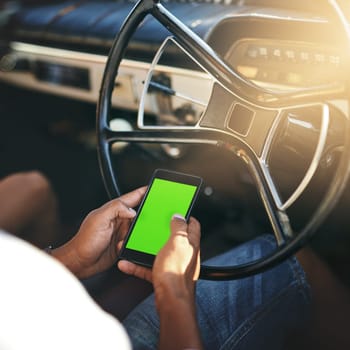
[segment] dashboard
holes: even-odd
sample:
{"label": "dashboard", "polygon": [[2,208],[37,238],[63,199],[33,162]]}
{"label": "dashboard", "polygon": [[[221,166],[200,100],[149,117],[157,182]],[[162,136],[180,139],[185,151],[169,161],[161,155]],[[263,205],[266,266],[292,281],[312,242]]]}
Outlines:
{"label": "dashboard", "polygon": [[[317,86],[329,83],[336,69],[341,80],[344,57],[333,44],[333,36],[327,32],[327,20],[318,15],[294,10],[248,5],[250,1],[204,2],[183,2],[169,1],[164,4],[170,11],[210,44],[238,73],[257,84],[273,89],[290,89],[313,85]],[[92,102],[96,102],[98,98],[99,88],[108,52],[114,38],[128,13],[134,5],[134,1],[104,1],[103,3],[94,1],[68,1],[50,5],[40,5],[25,7],[12,16],[4,31],[6,34],[0,55],[0,80],[28,88]],[[169,35],[153,18],[147,18],[136,32],[125,59],[122,63],[116,87],[117,94],[112,99],[113,106],[133,110],[137,110],[146,73],[155,54],[161,44]],[[164,55],[164,63],[158,67],[159,74],[167,77],[174,90],[186,85],[193,90],[198,86],[202,86],[203,95],[195,96],[200,100],[206,100],[211,83],[206,74],[180,59],[175,49]],[[146,106],[147,112],[154,112],[150,102]],[[320,65],[325,74],[318,75]]]}
{"label": "dashboard", "polygon": [[[319,0],[284,2],[272,0],[236,0],[178,1],[166,0],[163,5],[208,44],[240,76],[265,89],[279,93],[293,91],[303,88],[322,87],[343,82],[347,79],[348,63],[346,53],[341,48],[346,39],[340,35],[336,36],[326,8]],[[71,1],[23,1],[16,7],[9,1],[2,5],[3,18],[0,39],[0,83],[36,94],[54,96],[64,100],[95,106],[98,100],[102,78],[109,51],[127,15],[135,4],[134,0],[97,1],[91,0]],[[213,95],[213,80],[207,72],[185,55],[172,40],[172,35],[149,15],[135,32],[121,64],[111,99],[113,115],[117,115],[111,123],[111,127],[130,129],[139,121],[137,115],[149,72],[152,71],[153,81],[143,102],[146,119],[153,123],[155,118],[159,124],[180,123],[184,125],[193,125],[198,122],[209,100]],[[251,201],[257,194],[249,191],[252,181],[240,163],[231,163],[231,154],[217,155],[210,149],[194,151],[194,161],[189,161],[187,147],[161,145],[161,152],[149,146],[141,146],[142,152],[152,153],[152,161],[157,161],[165,155],[169,162],[179,160],[184,171],[192,168],[187,163],[193,162],[207,173],[206,197],[210,197],[211,206],[217,206],[218,199],[233,193],[237,199],[227,210],[232,212],[232,207],[248,205],[251,212],[257,209]],[[274,162],[275,170],[287,192],[294,187],[299,175],[289,169],[289,160],[294,158],[304,167],[305,158],[310,152],[300,140],[292,140],[287,143],[290,159],[276,155]],[[318,128],[313,125],[313,115],[319,112],[306,108],[302,114],[310,117],[310,122],[302,125],[298,121],[298,114],[288,118],[288,127],[301,130],[301,134],[308,139],[313,139]],[[337,131],[341,126],[336,116],[332,125],[334,133],[324,165],[324,175],[329,173],[332,162],[336,157]],[[114,151],[123,157],[122,164],[141,164],[147,170],[149,166],[149,158],[141,158],[121,147]],[[332,114],[336,115],[348,114],[348,104],[343,100],[333,100]],[[131,189],[141,174],[128,174]],[[208,169],[204,155],[213,154],[212,166]],[[350,13],[348,1],[341,1],[344,11]],[[288,130],[280,138],[288,141]],[[235,186],[231,187],[232,179],[238,179]],[[218,183],[213,179],[220,174]],[[280,165],[285,169],[281,176]],[[248,194],[242,192],[248,187]]]}

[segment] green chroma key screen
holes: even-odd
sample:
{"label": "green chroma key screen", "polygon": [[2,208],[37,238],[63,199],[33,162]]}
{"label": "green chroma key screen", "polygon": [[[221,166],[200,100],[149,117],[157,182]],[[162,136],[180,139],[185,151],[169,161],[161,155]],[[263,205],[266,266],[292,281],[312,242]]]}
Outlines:
{"label": "green chroma key screen", "polygon": [[192,200],[197,188],[196,186],[155,178],[140,212],[131,234],[127,243],[126,248],[150,254],[156,255],[169,238],[170,234],[170,223],[171,219],[174,214],[180,214],[185,217],[191,205]]}

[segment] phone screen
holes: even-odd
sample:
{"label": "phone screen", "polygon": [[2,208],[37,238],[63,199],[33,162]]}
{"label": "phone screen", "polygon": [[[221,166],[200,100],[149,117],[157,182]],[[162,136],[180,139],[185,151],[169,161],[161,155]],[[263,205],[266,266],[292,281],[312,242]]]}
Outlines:
{"label": "phone screen", "polygon": [[162,170],[157,170],[153,176],[147,192],[129,232],[121,257],[149,266],[152,265],[155,256],[167,241],[170,235],[170,223],[171,219],[174,214],[180,214],[187,219],[199,189],[202,180],[196,176]]}

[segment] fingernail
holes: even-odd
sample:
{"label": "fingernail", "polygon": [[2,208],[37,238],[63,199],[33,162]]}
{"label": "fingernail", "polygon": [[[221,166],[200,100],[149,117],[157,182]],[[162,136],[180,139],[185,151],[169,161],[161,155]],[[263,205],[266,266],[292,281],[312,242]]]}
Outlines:
{"label": "fingernail", "polygon": [[179,219],[183,221],[186,221],[184,217],[180,214],[174,214],[172,218],[175,219]]}
{"label": "fingernail", "polygon": [[133,213],[134,214],[136,214],[136,212],[133,208],[129,208],[129,211]]}

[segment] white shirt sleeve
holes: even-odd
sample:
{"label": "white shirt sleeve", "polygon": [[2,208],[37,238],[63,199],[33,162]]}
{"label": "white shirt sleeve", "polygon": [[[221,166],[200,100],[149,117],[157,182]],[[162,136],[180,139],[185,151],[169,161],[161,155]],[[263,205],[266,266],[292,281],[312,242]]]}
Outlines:
{"label": "white shirt sleeve", "polygon": [[61,264],[53,258],[31,245],[15,237],[0,231],[0,350],[60,350],[81,349],[88,350],[131,349],[131,345],[125,330],[119,322],[100,308],[91,298],[77,279]]}

